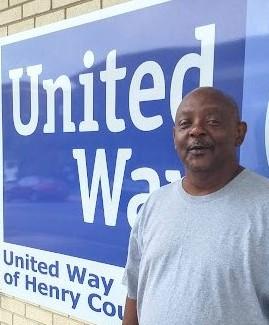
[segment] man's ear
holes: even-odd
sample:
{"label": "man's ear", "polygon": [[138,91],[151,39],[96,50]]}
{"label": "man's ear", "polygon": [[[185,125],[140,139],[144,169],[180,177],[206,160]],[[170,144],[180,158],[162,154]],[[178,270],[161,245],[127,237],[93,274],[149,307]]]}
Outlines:
{"label": "man's ear", "polygon": [[239,123],[238,121],[237,129],[236,146],[240,146],[243,142],[247,131],[247,126],[246,122],[240,121]]}

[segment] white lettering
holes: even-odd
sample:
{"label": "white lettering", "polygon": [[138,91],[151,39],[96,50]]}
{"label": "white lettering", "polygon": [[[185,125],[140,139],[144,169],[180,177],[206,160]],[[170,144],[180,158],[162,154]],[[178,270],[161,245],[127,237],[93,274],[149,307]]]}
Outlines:
{"label": "white lettering", "polygon": [[112,132],[122,132],[125,128],[125,123],[123,119],[116,118],[116,81],[124,79],[126,75],[126,67],[116,68],[116,50],[113,50],[108,53],[106,61],[106,70],[100,72],[100,80],[106,83],[106,121],[108,129]]}
{"label": "white lettering", "polygon": [[[42,84],[47,96],[47,105],[45,114],[47,120],[43,127],[43,133],[55,133],[56,118],[63,118],[63,132],[86,132],[99,131],[100,127],[98,121],[94,119],[95,112],[94,101],[94,87],[95,75],[92,71],[78,75],[79,84],[83,87],[84,104],[83,109],[83,118],[76,126],[72,119],[72,92],[71,81],[67,75],[63,74],[55,80],[51,79],[43,80]],[[165,99],[166,89],[164,74],[161,66],[156,61],[146,61],[138,66],[131,79],[129,91],[129,115],[136,129],[147,132],[158,128],[164,124],[163,115],[155,113],[145,114],[146,103]],[[170,109],[172,118],[174,119],[177,108],[182,99],[183,86],[185,75],[190,68],[198,68],[200,73],[199,86],[212,86],[213,80],[215,36],[215,24],[195,27],[195,38],[201,42],[201,53],[189,53],[185,55],[177,62],[171,79],[170,96]],[[26,67],[27,74],[30,78],[31,104],[29,121],[26,122],[25,108],[21,106],[20,82],[23,75],[23,68],[14,69],[9,71],[9,76],[12,81],[13,94],[13,117],[15,128],[20,135],[28,136],[35,132],[38,124],[39,108],[38,88],[40,83],[39,76],[42,71],[42,64]],[[105,119],[108,130],[112,132],[121,132],[126,129],[125,120],[117,116],[117,81],[123,80],[128,72],[126,67],[117,67],[117,51],[113,48],[106,57],[106,68],[97,75],[105,85],[106,96]],[[93,67],[95,60],[94,53],[89,50],[84,53],[83,62],[85,68],[89,69]],[[142,88],[142,81],[145,76],[152,77],[152,86],[148,88]],[[62,105],[55,106],[55,99],[57,91],[62,91]]]}
{"label": "white lettering", "polygon": [[[164,74],[161,67],[157,62],[152,61],[148,61],[141,64],[137,69],[134,74],[130,85],[129,100],[130,115],[133,122],[135,126],[139,129],[143,131],[150,131],[158,128],[163,124],[163,120],[161,115],[157,115],[150,117],[146,117],[141,114],[140,106],[140,102],[144,101],[149,101],[163,99],[165,98],[165,85]],[[146,89],[141,89],[141,82],[143,78],[146,74],[150,74],[153,79],[153,87]]]}
{"label": "white lettering", "polygon": [[58,88],[61,88],[63,93],[63,132],[76,132],[75,124],[71,121],[71,84],[70,79],[65,75],[59,76],[54,82],[52,79],[44,80],[43,83],[43,87],[47,93],[47,123],[45,123],[43,131],[46,133],[55,133],[55,93]]}
{"label": "white lettering", "polygon": [[42,71],[42,66],[41,64],[32,66],[27,67],[27,74],[30,78],[31,107],[30,108],[30,118],[27,124],[22,123],[21,119],[20,90],[20,80],[23,74],[23,68],[15,69],[9,71],[9,76],[12,81],[13,111],[13,117],[14,125],[16,130],[20,135],[27,136],[32,134],[36,129],[38,122],[38,107],[39,103],[38,98],[38,77]]}
{"label": "white lettering", "polygon": [[132,153],[132,150],[127,148],[118,148],[115,170],[112,190],[110,194],[110,189],[106,156],[106,153],[104,149],[97,149],[96,154],[91,186],[90,193],[89,192],[86,157],[84,149],[73,149],[73,156],[77,161],[78,170],[80,187],[84,222],[93,223],[95,215],[97,197],[99,184],[101,185],[104,211],[105,224],[109,226],[116,226],[118,210],[122,186],[126,163],[131,157]]}
{"label": "white lettering", "polygon": [[149,192],[147,193],[140,193],[132,197],[130,201],[129,202],[127,209],[127,215],[128,221],[131,227],[133,227],[136,217],[137,219],[138,212],[138,208],[143,204],[144,204],[148,197],[150,193],[159,188],[160,188],[160,182],[159,177],[156,171],[150,168],[144,167],[137,169],[132,172],[131,175],[132,180],[136,181],[141,180],[145,180],[148,182],[149,186]]}
{"label": "white lettering", "polygon": [[183,92],[183,84],[185,75],[187,71],[191,68],[195,67],[200,69],[200,86],[212,86],[213,84],[214,53],[215,37],[215,24],[210,24],[212,25],[208,25],[195,28],[195,36],[197,40],[201,40],[201,54],[192,53],[187,54],[180,59],[176,66],[172,77],[170,95],[170,103],[171,115],[174,121],[175,119],[176,112],[179,105],[182,100]]}
{"label": "white lettering", "polygon": [[[79,77],[80,84],[84,86],[84,120],[80,122],[79,127],[79,131],[81,132],[98,131],[99,127],[98,123],[93,117],[94,96],[93,85],[93,73],[87,73],[85,74],[80,74]],[[90,68],[91,68],[94,62],[94,55],[92,51],[87,51],[84,55],[84,63],[85,67]]]}
{"label": "white lettering", "polygon": [[166,180],[170,183],[177,181],[181,178],[181,174],[179,170],[166,170],[165,173]]}

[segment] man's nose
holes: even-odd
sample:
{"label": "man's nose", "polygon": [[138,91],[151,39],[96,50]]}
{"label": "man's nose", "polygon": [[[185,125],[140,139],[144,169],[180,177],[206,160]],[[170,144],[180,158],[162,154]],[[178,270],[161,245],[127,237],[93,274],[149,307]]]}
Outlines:
{"label": "man's nose", "polygon": [[201,123],[198,123],[194,124],[190,130],[190,136],[197,137],[202,136],[206,134],[206,130],[204,129],[203,125],[199,124]]}

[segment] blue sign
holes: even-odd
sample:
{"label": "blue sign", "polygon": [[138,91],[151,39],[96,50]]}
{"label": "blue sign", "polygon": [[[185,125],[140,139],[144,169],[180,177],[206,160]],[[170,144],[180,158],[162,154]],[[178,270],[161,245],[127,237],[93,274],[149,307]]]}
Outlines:
{"label": "blue sign", "polygon": [[247,21],[246,32],[247,30],[246,41],[245,64],[244,88],[243,111],[242,116],[248,125],[248,130],[246,140],[241,150],[241,160],[244,165],[252,169],[265,176],[269,177],[269,111],[268,107],[269,97],[269,36],[269,23],[268,21],[269,7],[267,2],[262,0],[256,1],[253,0],[248,2]]}
{"label": "blue sign", "polygon": [[[3,194],[3,259],[5,267],[14,272],[3,271],[4,291],[30,298],[47,306],[55,306],[55,299],[59,300],[59,310],[88,320],[110,324],[120,324],[125,293],[120,282],[126,260],[129,234],[140,207],[152,191],[179,178],[185,172],[175,153],[172,137],[172,129],[175,112],[184,94],[198,86],[213,85],[231,94],[242,108],[242,115],[250,124],[249,136],[240,154],[242,163],[268,176],[269,144],[266,144],[265,119],[269,131],[269,118],[266,114],[268,100],[266,83],[257,72],[257,82],[250,84],[257,64],[261,65],[262,74],[266,74],[266,42],[269,30],[260,38],[259,33],[252,35],[253,21],[262,16],[266,25],[266,10],[246,19],[248,12],[260,11],[253,2],[231,0],[221,3],[209,0],[191,2],[186,0],[149,0],[129,3],[3,39],[1,43]],[[261,107],[254,113],[249,107],[255,104]],[[59,279],[70,289],[60,288]],[[53,293],[52,286],[57,286],[59,294]],[[15,272],[21,272],[24,280],[19,279]],[[63,289],[66,295],[59,296]],[[256,54],[260,45],[263,49]]]}
{"label": "blue sign", "polygon": [[[236,39],[228,45],[221,41],[231,37],[222,18],[225,12],[217,13],[214,7],[208,6],[207,16],[192,15],[188,20],[184,19],[192,6],[186,1],[172,1],[104,20],[81,25],[2,46],[3,120],[3,162],[17,168],[14,183],[8,180],[4,185],[4,199],[5,241],[12,243],[89,259],[100,262],[121,266],[125,264],[130,225],[149,192],[180,176],[176,172],[180,167],[173,147],[172,135],[173,116],[183,93],[201,84],[214,85],[231,91],[240,103],[242,95],[243,70],[244,42]],[[242,36],[245,26],[244,5],[235,15],[236,33]],[[236,67],[236,76],[227,73]],[[17,210],[15,201],[23,201]],[[45,239],[41,241],[35,234],[40,234]],[[229,7],[228,3],[223,8],[228,13]],[[14,235],[14,229],[18,230],[19,236]],[[134,27],[139,19],[139,28]],[[204,7],[204,0],[199,4]]]}

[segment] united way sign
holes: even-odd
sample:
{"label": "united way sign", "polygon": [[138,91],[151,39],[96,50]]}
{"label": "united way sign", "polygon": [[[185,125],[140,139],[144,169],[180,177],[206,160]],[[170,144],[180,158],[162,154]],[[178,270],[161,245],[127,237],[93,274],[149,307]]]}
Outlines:
{"label": "united way sign", "polygon": [[[3,292],[98,324],[121,324],[126,289],[121,283],[127,252],[129,233],[140,208],[150,193],[164,184],[178,179],[184,171],[174,152],[172,129],[176,108],[186,92],[200,85],[213,85],[230,93],[244,110],[244,86],[249,80],[244,74],[246,13],[252,2],[232,0],[220,3],[210,0],[199,0],[194,3],[186,0],[137,0],[55,24],[1,39],[1,94],[2,98],[1,187],[2,242],[1,249],[1,285]],[[252,168],[267,174],[268,168],[265,145],[262,149],[263,163]],[[248,157],[256,144],[248,141],[242,154]],[[259,129],[264,139],[265,125]],[[261,103],[261,114],[267,113]],[[227,19],[232,21],[232,27],[227,25]],[[250,52],[248,60],[253,59]],[[253,30],[249,22],[249,31]]]}

